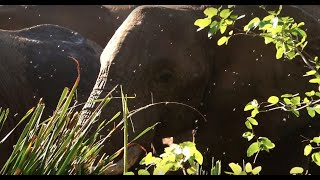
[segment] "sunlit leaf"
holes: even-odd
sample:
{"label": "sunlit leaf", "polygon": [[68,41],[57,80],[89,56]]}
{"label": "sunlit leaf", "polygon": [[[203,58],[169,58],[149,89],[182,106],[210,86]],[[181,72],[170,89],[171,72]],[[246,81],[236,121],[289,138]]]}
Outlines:
{"label": "sunlit leaf", "polygon": [[225,19],[229,17],[232,12],[232,11],[229,10],[229,9],[225,9],[221,11],[219,15],[220,15],[221,18]]}
{"label": "sunlit leaf", "polygon": [[251,123],[247,120],[246,122],[245,120],[245,124],[247,128],[251,130],[252,128],[252,127]]}
{"label": "sunlit leaf", "polygon": [[233,163],[229,163],[229,166],[232,170],[235,175],[239,175],[241,173],[242,169],[240,165],[238,164]]}
{"label": "sunlit leaf", "polygon": [[253,125],[258,125],[258,123],[254,118],[250,117],[248,117],[247,120]]}
{"label": "sunlit leaf", "polygon": [[302,174],[304,170],[303,168],[299,167],[294,167],[290,170],[290,174],[294,174],[292,175],[297,174]]}
{"label": "sunlit leaf", "polygon": [[208,15],[208,18],[212,18],[212,17],[217,15],[218,10],[215,8],[211,7],[206,9],[205,9],[204,13],[207,17]]}
{"label": "sunlit leaf", "polygon": [[252,171],[252,167],[251,163],[246,163],[245,167],[245,171],[248,173],[250,173]]}
{"label": "sunlit leaf", "polygon": [[194,25],[199,27],[200,28],[196,31],[199,31],[204,28],[210,25],[211,23],[211,19],[209,18],[205,18],[203,19],[197,19],[194,23]]}
{"label": "sunlit leaf", "polygon": [[220,46],[226,43],[226,45],[229,38],[225,36],[221,37],[218,41],[217,44]]}
{"label": "sunlit leaf", "polygon": [[273,96],[269,97],[267,101],[272,104],[277,104],[279,102],[279,98],[276,96]]}
{"label": "sunlit leaf", "polygon": [[309,115],[309,116],[313,118],[315,115],[315,110],[313,108],[307,107],[306,106],[307,111]]}
{"label": "sunlit leaf", "polygon": [[320,142],[320,137],[314,137],[312,141],[315,143],[319,144]]}
{"label": "sunlit leaf", "polygon": [[255,109],[251,112],[251,117],[255,117],[259,112],[259,110],[257,108]]}
{"label": "sunlit leaf", "polygon": [[310,144],[309,144],[305,146],[304,151],[304,155],[307,156],[312,152],[313,148]]}
{"label": "sunlit leaf", "polygon": [[150,175],[150,174],[147,170],[143,169],[141,169],[138,171],[138,175]]}
{"label": "sunlit leaf", "polygon": [[252,174],[255,175],[259,174],[261,172],[262,168],[261,166],[259,166],[255,167],[252,171]]}
{"label": "sunlit leaf", "polygon": [[252,143],[248,148],[247,151],[247,157],[250,157],[256,153],[260,150],[259,145],[259,143],[257,142]]}

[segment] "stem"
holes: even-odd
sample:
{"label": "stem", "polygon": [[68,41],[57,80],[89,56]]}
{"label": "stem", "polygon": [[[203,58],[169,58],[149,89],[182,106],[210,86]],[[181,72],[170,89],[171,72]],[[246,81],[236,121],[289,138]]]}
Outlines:
{"label": "stem", "polygon": [[260,151],[260,149],[255,156],[253,163],[254,165],[255,163],[257,158]]}
{"label": "stem", "polygon": [[313,70],[317,70],[311,65],[310,64],[302,53],[298,50],[297,50],[299,54],[299,55],[302,59],[304,62],[308,67],[309,68]]}
{"label": "stem", "polygon": [[127,154],[128,150],[127,143],[128,145],[128,127],[127,116],[128,118],[127,101],[125,96],[124,98],[122,86],[120,86],[122,98],[123,117],[124,129],[124,151],[123,160],[124,160],[123,171],[124,175],[128,170],[127,164],[128,160]]}

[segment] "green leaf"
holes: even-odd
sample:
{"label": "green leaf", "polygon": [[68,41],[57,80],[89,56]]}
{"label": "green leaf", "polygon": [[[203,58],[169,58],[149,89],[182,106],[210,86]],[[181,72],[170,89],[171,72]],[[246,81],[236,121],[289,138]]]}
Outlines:
{"label": "green leaf", "polygon": [[249,142],[254,136],[254,134],[248,131],[244,133],[243,133],[242,137],[246,138]]}
{"label": "green leaf", "polygon": [[248,174],[244,171],[240,171],[242,172],[238,175],[246,175]]}
{"label": "green leaf", "polygon": [[320,78],[315,78],[308,81],[311,83],[316,83],[320,84]]}
{"label": "green leaf", "polygon": [[255,109],[251,112],[251,117],[255,117],[259,112],[257,108]]}
{"label": "green leaf", "polygon": [[269,97],[267,101],[272,104],[277,104],[279,102],[279,98],[276,96],[273,96]]}
{"label": "green leaf", "polygon": [[246,163],[245,167],[245,171],[248,173],[252,172],[252,167],[251,163]]}
{"label": "green leaf", "polygon": [[291,94],[284,94],[280,97],[283,98],[288,98],[294,96]]}
{"label": "green leaf", "polygon": [[313,75],[317,73],[317,71],[315,70],[311,70],[307,72],[306,71],[306,75]]}
{"label": "green leaf", "polygon": [[312,152],[313,148],[310,144],[309,144],[305,146],[304,151],[304,155],[307,156]]}
{"label": "green leaf", "polygon": [[257,107],[251,104],[250,102],[249,104],[245,106],[244,111],[248,111],[256,108]]}
{"label": "green leaf", "polygon": [[242,169],[240,165],[238,164],[233,163],[229,163],[229,166],[232,170],[235,175],[239,175],[242,171]]}
{"label": "green leaf", "polygon": [[132,172],[127,172],[122,175],[136,175]]}
{"label": "green leaf", "polygon": [[247,120],[246,122],[245,120],[245,124],[247,128],[251,130],[252,128],[252,127],[251,123]]}
{"label": "green leaf", "polygon": [[263,21],[268,21],[272,20],[275,16],[273,15],[269,15],[265,17],[264,16]]}
{"label": "green leaf", "polygon": [[208,18],[212,18],[212,17],[217,15],[218,10],[215,8],[211,7],[206,9],[205,9],[204,13],[207,17],[208,15]]}
{"label": "green leaf", "polygon": [[149,165],[149,164],[153,163],[153,157],[151,152],[149,152],[145,157],[144,159],[145,165]]}
{"label": "green leaf", "polygon": [[294,104],[291,102],[292,101],[287,98],[282,99],[284,100],[285,104],[290,105]]}
{"label": "green leaf", "polygon": [[306,38],[307,35],[305,31],[299,28],[297,28],[295,29],[298,34],[301,38]]}
{"label": "green leaf", "polygon": [[197,170],[196,168],[192,167],[191,167],[187,169],[187,173],[190,175],[196,174]]}
{"label": "green leaf", "polygon": [[259,143],[257,142],[252,143],[248,148],[247,151],[247,157],[250,157],[256,153],[260,150]]}
{"label": "green leaf", "polygon": [[212,35],[216,34],[219,29],[219,23],[217,21],[213,21],[210,25],[210,29],[208,33],[208,37],[211,37]]}
{"label": "green leaf", "polygon": [[315,110],[313,108],[307,107],[306,106],[307,111],[309,115],[309,116],[313,118],[315,115]]}
{"label": "green leaf", "polygon": [[303,101],[305,103],[309,103],[310,102],[308,98],[306,96]]}
{"label": "green leaf", "polygon": [[311,157],[312,157],[313,162],[315,162],[319,167],[320,165],[320,156],[319,152],[315,152],[317,153],[313,153]]}
{"label": "green leaf", "polygon": [[235,5],[228,5],[227,7],[230,9],[231,8],[235,7]]}
{"label": "green leaf", "polygon": [[[226,31],[227,27],[228,26],[224,24],[220,24],[220,28],[219,26],[220,30],[221,34],[222,34]],[[226,42],[226,44],[227,44],[227,43]]]}
{"label": "green leaf", "polygon": [[194,23],[194,25],[199,27],[200,28],[196,31],[198,31],[210,25],[211,23],[211,19],[209,18],[206,18],[202,19],[197,19]]}
{"label": "green leaf", "polygon": [[233,30],[232,30],[230,31],[229,32],[230,37],[233,33]]}
{"label": "green leaf", "polygon": [[297,117],[299,117],[300,114],[299,111],[295,110],[290,111]]}
{"label": "green leaf", "polygon": [[224,19],[227,19],[230,15],[230,14],[233,12],[228,9],[225,9],[220,12],[220,17]]}
{"label": "green leaf", "polygon": [[157,166],[154,170],[153,175],[162,175],[166,174],[169,169],[169,166]]}
{"label": "green leaf", "polygon": [[306,92],[305,94],[306,96],[311,97],[315,95],[315,91],[313,90],[309,92]]}
{"label": "green leaf", "polygon": [[225,36],[221,37],[218,41],[217,44],[220,46],[226,43],[227,44],[229,38]]}
{"label": "green leaf", "polygon": [[306,24],[304,22],[300,22],[297,26],[298,27],[304,26]]}
{"label": "green leaf", "polygon": [[250,30],[250,29],[258,26],[260,22],[260,19],[257,17],[256,17],[250,21],[246,26],[245,25],[243,30],[246,31]]}
{"label": "green leaf", "polygon": [[266,137],[259,137],[259,139],[258,139],[260,142],[261,143],[264,145],[269,149],[273,149],[275,146],[275,144],[271,142],[273,141],[270,140]]}
{"label": "green leaf", "polygon": [[229,18],[233,20],[237,20],[238,16],[239,15],[233,14],[232,15],[231,14]]}
{"label": "green leaf", "polygon": [[280,48],[278,49],[277,50],[276,55],[276,59],[278,59],[282,58],[282,57],[284,53],[284,48]]}
{"label": "green leaf", "polygon": [[234,21],[230,19],[225,19],[225,23],[228,25],[232,25]]}
{"label": "green leaf", "polygon": [[315,143],[319,144],[320,142],[320,137],[314,137],[312,141]]}
{"label": "green leaf", "polygon": [[252,174],[255,175],[259,174],[261,172],[262,168],[261,166],[259,166],[255,167],[252,171]]}
{"label": "green leaf", "polygon": [[247,118],[247,119],[251,124],[256,126],[257,124],[258,126],[258,123],[254,118],[250,117]]}
{"label": "green leaf", "polygon": [[294,175],[297,174],[302,174],[304,170],[303,168],[299,167],[294,167],[290,170],[290,174]]}
{"label": "green leaf", "polygon": [[268,43],[273,42],[274,39],[269,37],[264,37],[265,41],[265,44],[270,44]]}
{"label": "green leaf", "polygon": [[320,114],[320,105],[318,104],[317,104],[312,108],[319,114]]}
{"label": "green leaf", "polygon": [[282,5],[280,5],[278,10],[276,14],[277,15],[279,15],[282,9]]}
{"label": "green leaf", "polygon": [[200,153],[197,149],[194,153],[195,160],[196,160],[201,166],[203,162],[203,157],[201,153]]}
{"label": "green leaf", "polygon": [[297,97],[293,97],[291,100],[291,102],[295,105],[301,104],[300,103],[300,96],[295,96]]}
{"label": "green leaf", "polygon": [[147,170],[143,169],[139,169],[141,170],[138,170],[138,175],[150,175],[150,174]]}
{"label": "green leaf", "polygon": [[145,134],[146,133],[153,129],[154,129],[155,126],[159,124],[159,122],[158,122],[153,125],[149,127],[148,127],[144,130],[132,140],[128,143],[130,144],[133,143],[135,141]]}

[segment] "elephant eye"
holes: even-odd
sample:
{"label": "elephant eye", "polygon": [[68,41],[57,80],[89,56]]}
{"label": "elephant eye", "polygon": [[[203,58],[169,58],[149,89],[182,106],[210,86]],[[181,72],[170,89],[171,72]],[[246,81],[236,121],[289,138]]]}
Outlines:
{"label": "elephant eye", "polygon": [[162,83],[168,83],[174,76],[173,72],[169,70],[164,70],[159,73],[157,78],[157,82]]}

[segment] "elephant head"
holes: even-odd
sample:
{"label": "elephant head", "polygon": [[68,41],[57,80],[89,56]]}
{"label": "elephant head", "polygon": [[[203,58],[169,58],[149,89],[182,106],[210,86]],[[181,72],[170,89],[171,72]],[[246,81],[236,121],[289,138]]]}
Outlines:
{"label": "elephant head", "polygon": [[[237,36],[230,40],[227,46],[219,47],[216,44],[219,35],[209,40],[205,31],[196,32],[197,28],[193,24],[196,19],[203,18],[204,6],[143,6],[135,9],[118,29],[105,48],[100,58],[101,62],[100,74],[88,102],[94,99],[103,97],[116,85],[122,85],[126,94],[137,97],[128,101],[129,109],[135,109],[153,102],[178,102],[186,104],[199,110],[203,116],[188,107],[172,103],[166,103],[150,107],[138,113],[132,118],[134,130],[129,132],[129,139],[133,138],[143,130],[157,122],[161,122],[156,129],[138,141],[147,148],[151,143],[159,144],[162,137],[176,136],[192,129],[197,128],[195,141],[200,150],[207,157],[207,162],[211,162],[211,156],[221,160],[225,165],[230,162],[241,162],[246,154],[246,150],[249,145],[241,136],[246,130],[244,122],[249,113],[243,111],[244,106],[251,100],[256,99],[260,102],[272,95],[279,95],[290,92],[297,93],[303,93],[310,86],[302,76],[305,71],[304,64],[299,60],[283,62],[275,60],[275,48],[270,45],[265,45],[263,39],[248,37]],[[292,135],[298,135],[308,128],[308,121],[299,120],[287,113],[276,111],[259,116],[259,126],[257,133],[268,137],[278,144],[274,153],[279,154],[280,158],[289,153],[285,151],[298,145],[300,138]],[[320,28],[317,22],[298,8],[289,6],[284,8],[283,13],[295,18],[298,22],[303,21],[308,25],[309,40],[319,38],[315,32]],[[235,23],[240,27],[254,16],[262,17],[267,15],[257,6],[238,6],[235,11],[238,15],[247,14],[246,18]],[[298,157],[288,158],[287,160],[266,168],[265,172],[280,173],[288,173],[290,163],[298,161]],[[115,99],[105,111],[101,112],[101,118],[107,118],[117,111],[121,111],[121,102]],[[114,135],[106,148],[121,148],[122,131],[118,131],[119,134]],[[86,117],[94,107],[94,103],[87,103],[82,117]],[[275,156],[257,159],[261,164],[272,158],[272,163],[277,162],[279,157]],[[113,95],[119,96],[119,88]]]}

